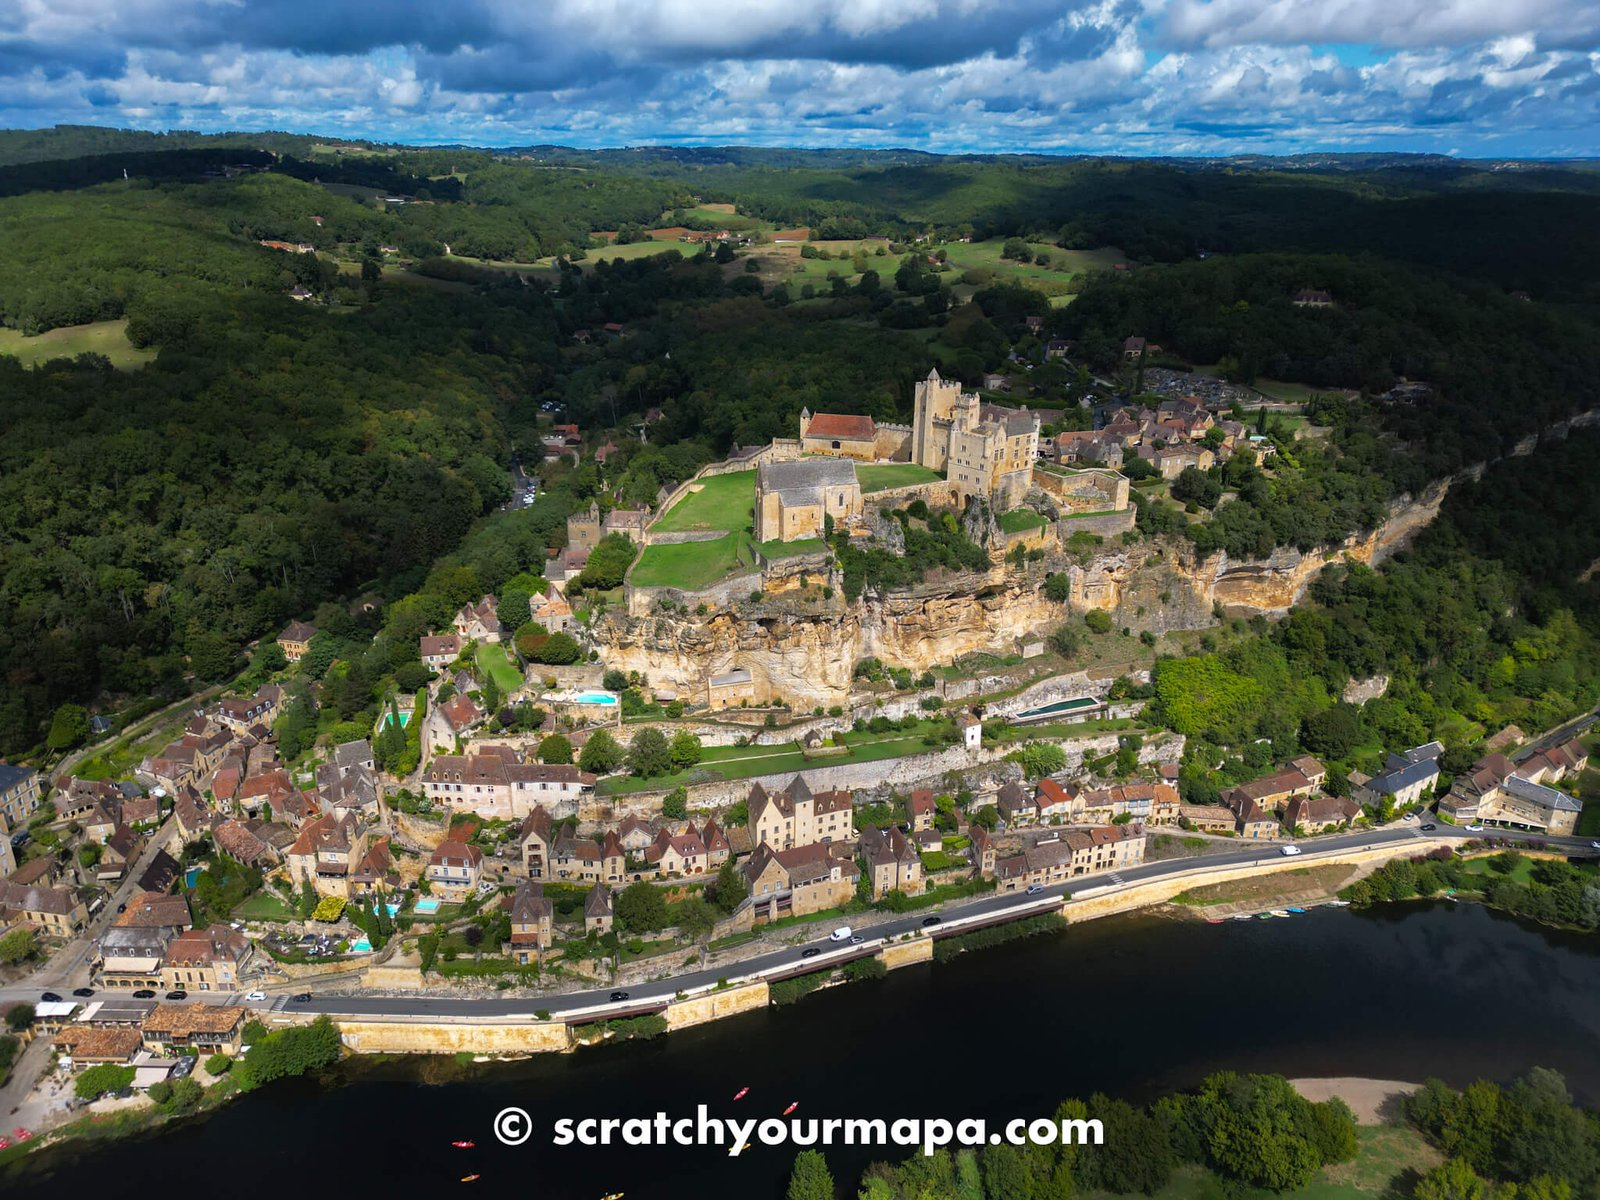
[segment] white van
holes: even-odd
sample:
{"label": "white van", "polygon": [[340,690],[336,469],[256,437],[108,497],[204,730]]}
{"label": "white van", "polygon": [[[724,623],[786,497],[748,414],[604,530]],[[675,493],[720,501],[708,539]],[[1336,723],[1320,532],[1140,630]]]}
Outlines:
{"label": "white van", "polygon": [[1280,854],[1287,857],[1298,856],[1302,853],[1301,848],[1295,845],[1285,845],[1280,848]]}
{"label": "white van", "polygon": [[848,926],[844,926],[836,929],[831,933],[830,938],[831,942],[841,942],[848,941],[852,935],[852,929]]}

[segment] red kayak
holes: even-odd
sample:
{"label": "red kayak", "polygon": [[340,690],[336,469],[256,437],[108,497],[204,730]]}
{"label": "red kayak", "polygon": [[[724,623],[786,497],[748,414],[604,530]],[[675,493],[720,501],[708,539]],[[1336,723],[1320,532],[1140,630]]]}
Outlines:
{"label": "red kayak", "polygon": [[733,1098],[733,1100],[737,1101],[743,1098],[749,1092],[749,1087],[743,1087],[737,1092]]}
{"label": "red kayak", "polygon": [[782,1115],[786,1116],[791,1114],[798,1108],[798,1102],[793,1102],[784,1110]]}
{"label": "red kayak", "polygon": [[454,1141],[450,1144],[456,1148],[475,1148],[475,1142],[467,1140],[461,1140],[459,1141]]}

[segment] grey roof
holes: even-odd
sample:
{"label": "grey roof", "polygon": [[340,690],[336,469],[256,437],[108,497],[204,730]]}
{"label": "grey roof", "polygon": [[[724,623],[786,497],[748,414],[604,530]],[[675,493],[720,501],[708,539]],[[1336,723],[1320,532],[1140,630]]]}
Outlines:
{"label": "grey roof", "polygon": [[[757,484],[761,490],[775,492],[787,499],[790,493],[808,494],[821,487],[836,486],[856,486],[857,480],[854,465],[849,459],[822,457],[780,462],[763,463],[758,468]],[[796,499],[808,499],[810,495],[797,495]]]}
{"label": "grey roof", "polygon": [[0,763],[0,792],[8,791],[14,786],[37,774],[32,768],[21,768],[5,763]]}
{"label": "grey roof", "polygon": [[1401,764],[1374,777],[1365,785],[1367,789],[1377,794],[1392,795],[1417,782],[1438,776],[1440,770],[1436,759],[1429,759],[1408,763],[1400,759]]}
{"label": "grey roof", "polygon": [[1405,752],[1403,756],[1407,761],[1415,763],[1426,760],[1439,759],[1445,752],[1445,748],[1440,741],[1432,741]]}
{"label": "grey roof", "polygon": [[737,668],[721,674],[712,676],[709,681],[711,686],[718,687],[751,682],[751,672],[745,668]]}
{"label": "grey roof", "polygon": [[1578,801],[1558,790],[1513,775],[1507,779],[1503,785],[1504,790],[1515,796],[1532,802],[1554,811],[1564,811],[1577,812],[1582,810]]}
{"label": "grey roof", "polygon": [[373,762],[373,750],[367,738],[337,745],[333,758],[340,768],[345,769]]}

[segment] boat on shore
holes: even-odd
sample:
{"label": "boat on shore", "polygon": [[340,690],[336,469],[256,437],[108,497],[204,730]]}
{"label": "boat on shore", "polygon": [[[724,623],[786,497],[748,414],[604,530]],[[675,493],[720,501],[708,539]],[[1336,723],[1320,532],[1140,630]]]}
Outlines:
{"label": "boat on shore", "polygon": [[1287,912],[1291,914],[1304,914],[1308,911],[1302,907],[1297,907],[1291,906],[1286,909]]}
{"label": "boat on shore", "polygon": [[1287,917],[1291,915],[1291,910],[1279,908],[1271,910],[1269,915],[1275,917]]}
{"label": "boat on shore", "polygon": [[1231,918],[1236,921],[1249,921],[1254,919],[1252,914],[1240,913],[1242,914],[1236,914]]}

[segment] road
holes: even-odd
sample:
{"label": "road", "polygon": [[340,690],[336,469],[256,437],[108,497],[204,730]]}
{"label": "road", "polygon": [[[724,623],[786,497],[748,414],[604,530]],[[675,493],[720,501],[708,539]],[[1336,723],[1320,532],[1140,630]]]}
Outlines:
{"label": "road", "polygon": [[[833,944],[826,935],[733,964],[627,987],[625,1000],[611,1001],[612,988],[534,998],[477,998],[427,994],[319,996],[301,1004],[279,994],[253,1003],[236,994],[192,995],[189,999],[215,1003],[243,1003],[262,1011],[326,1013],[336,1016],[425,1020],[429,1018],[535,1019],[534,1013],[598,1019],[658,1011],[679,993],[713,989],[722,977],[734,982],[778,979],[876,953],[888,941],[922,929],[931,914],[923,911],[862,928],[860,944]],[[1078,878],[1036,894],[1010,893],[949,906],[940,915],[936,936],[1029,913],[1052,911],[1065,891],[1075,894],[1191,875],[1199,885],[1215,867],[1280,864],[1282,843],[1268,843],[1222,854],[1162,861]],[[1308,864],[1354,849],[1415,842],[1419,852],[1478,836],[1461,828],[1440,824],[1430,833],[1422,833],[1421,822],[1402,822],[1379,830],[1345,833],[1305,842],[1297,861]],[[1575,855],[1600,855],[1585,838],[1544,838],[1548,847]],[[0,1000],[38,1000],[37,986],[0,990]],[[802,958],[803,949],[817,948],[817,955]]]}

